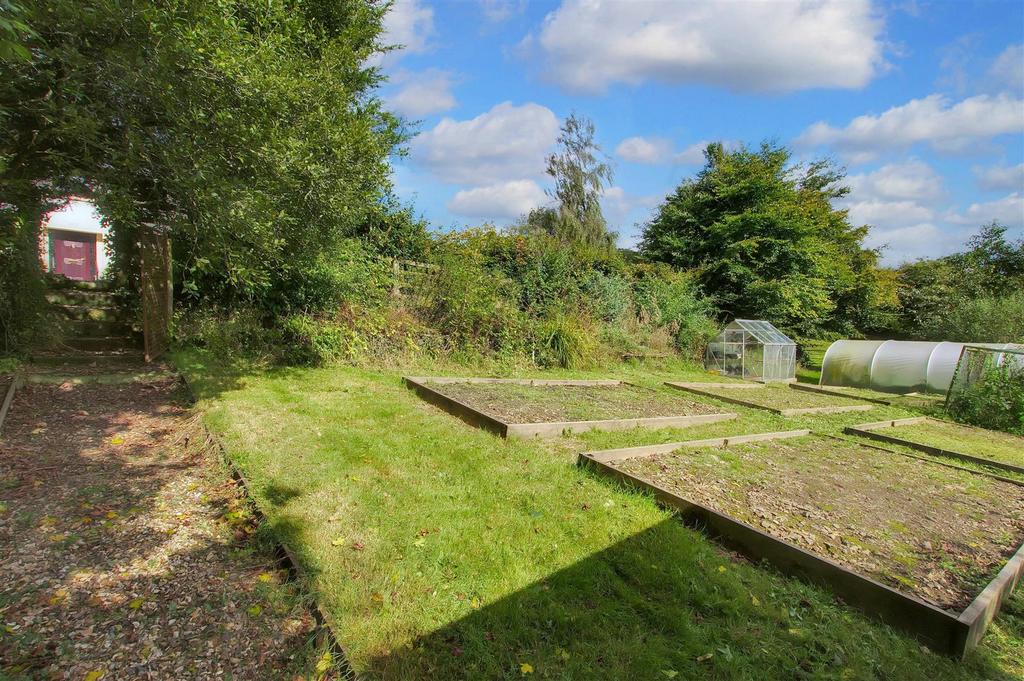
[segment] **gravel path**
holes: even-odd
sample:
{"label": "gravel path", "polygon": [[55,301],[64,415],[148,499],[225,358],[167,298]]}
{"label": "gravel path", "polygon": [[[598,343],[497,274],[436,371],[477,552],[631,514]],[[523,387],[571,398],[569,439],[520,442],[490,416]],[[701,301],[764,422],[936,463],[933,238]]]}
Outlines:
{"label": "gravel path", "polygon": [[28,385],[18,392],[0,442],[0,658],[0,678],[89,679],[207,679],[306,678],[328,669],[329,656],[322,656],[314,641],[315,623],[300,595],[275,564],[263,542],[253,538],[257,526],[242,496],[182,403],[179,385],[170,379],[120,385]]}

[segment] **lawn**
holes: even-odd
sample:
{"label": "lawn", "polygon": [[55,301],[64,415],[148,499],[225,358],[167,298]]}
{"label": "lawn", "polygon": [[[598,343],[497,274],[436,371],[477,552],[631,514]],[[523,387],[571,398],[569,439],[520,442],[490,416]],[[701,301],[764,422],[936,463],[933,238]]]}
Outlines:
{"label": "lawn", "polygon": [[[923,650],[918,643],[839,604],[828,592],[735,558],[699,532],[685,527],[647,498],[575,466],[578,451],[811,426],[835,433],[864,419],[864,413],[789,418],[737,406],[741,419],[678,430],[595,431],[553,440],[504,440],[476,429],[420,400],[401,384],[400,375],[434,373],[431,367],[406,367],[402,372],[343,368],[238,373],[224,370],[207,357],[194,354],[179,357],[212,427],[223,435],[230,456],[244,469],[274,531],[291,546],[312,575],[312,588],[337,630],[354,667],[370,678],[651,678],[1009,679],[1024,676],[1024,600],[1017,594],[990,629],[980,648],[962,665]],[[696,381],[699,371],[675,365],[654,376],[638,366],[574,376],[625,379],[655,388],[665,380]],[[871,418],[905,418],[908,411],[879,405]]]}
{"label": "lawn", "polygon": [[980,429],[949,422],[936,420],[930,420],[917,424],[912,424],[878,429],[876,432],[911,442],[939,448],[947,451],[966,454],[1024,468],[1024,438],[1005,433]]}

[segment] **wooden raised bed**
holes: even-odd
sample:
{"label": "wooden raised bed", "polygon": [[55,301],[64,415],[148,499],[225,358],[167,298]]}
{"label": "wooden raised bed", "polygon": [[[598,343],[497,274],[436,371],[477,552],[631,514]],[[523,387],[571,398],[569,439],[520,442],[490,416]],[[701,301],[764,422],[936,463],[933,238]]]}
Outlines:
{"label": "wooden raised bed", "polygon": [[678,428],[733,419],[738,415],[734,413],[720,413],[674,416],[523,423],[510,423],[485,412],[433,388],[429,384],[475,383],[480,384],[508,384],[530,386],[604,386],[608,387],[627,386],[632,384],[616,380],[526,379],[466,378],[436,377],[403,377],[403,382],[421,398],[474,426],[484,429],[506,438],[555,437],[568,431],[581,432],[592,430],[624,430],[638,427],[652,429],[673,427]]}
{"label": "wooden raised bed", "polygon": [[[1013,464],[958,450],[951,450],[914,441],[876,431],[883,429],[932,423],[944,424],[949,423],[931,417],[923,416],[910,418],[859,424],[845,428],[843,432],[881,442],[907,447],[930,455],[951,458],[1022,474],[1024,474],[1024,466]],[[952,425],[985,434],[984,429],[957,423]]]}
{"label": "wooden raised bed", "polygon": [[[581,453],[579,463],[643,491],[650,492],[660,504],[677,512],[687,523],[701,528],[754,560],[766,560],[784,573],[827,586],[847,603],[917,637],[934,650],[960,659],[978,645],[989,624],[1012,593],[1024,572],[1024,543],[1018,546],[993,579],[959,612],[943,609],[912,594],[901,591],[852,570],[826,557],[814,553],[701,503],[694,501],[642,477],[619,469],[614,465],[624,460],[670,453],[684,447],[724,447],[733,444],[800,437],[810,434],[809,430],[795,430]],[[1024,487],[1022,483],[883,449],[892,455],[919,459],[927,465],[938,465]],[[830,440],[841,439],[823,435]],[[859,446],[870,446],[844,441]]]}
{"label": "wooden raised bed", "polygon": [[11,407],[17,389],[21,387],[24,379],[20,372],[10,376],[6,384],[0,382],[4,388],[0,393],[0,424],[0,432],[2,432],[2,428],[7,415]]}
{"label": "wooden raised bed", "polygon": [[[868,404],[833,405],[828,406],[810,407],[776,408],[730,396],[722,395],[712,389],[754,389],[769,390],[767,384],[759,383],[740,384],[726,383],[674,382],[664,382],[667,386],[746,407],[764,410],[784,416],[792,416],[810,414],[827,414],[870,410],[874,405]],[[841,396],[852,401],[859,399],[848,396]]]}

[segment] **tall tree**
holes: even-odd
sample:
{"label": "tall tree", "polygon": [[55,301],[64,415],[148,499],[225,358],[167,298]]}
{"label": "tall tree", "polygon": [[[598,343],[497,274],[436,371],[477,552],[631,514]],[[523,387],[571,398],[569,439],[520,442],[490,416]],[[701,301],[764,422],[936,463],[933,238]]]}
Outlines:
{"label": "tall tree", "polygon": [[608,230],[600,205],[600,200],[606,186],[610,185],[613,175],[612,167],[605,161],[601,150],[594,140],[595,126],[588,118],[573,113],[564,121],[557,141],[558,147],[547,159],[547,174],[552,177],[554,186],[548,193],[556,202],[556,207],[535,209],[524,221],[522,231],[547,234],[565,243],[601,249],[610,249],[614,246],[616,235]]}
{"label": "tall tree", "polygon": [[724,316],[765,318],[798,333],[810,334],[830,329],[848,332],[868,318],[880,282],[875,273],[877,253],[862,246],[868,228],[850,226],[846,212],[832,208],[831,202],[848,192],[842,185],[843,173],[825,160],[795,167],[788,149],[768,142],[755,150],[743,148],[728,152],[720,143],[707,146],[705,167],[694,178],[686,180],[664,201],[644,230],[641,248],[646,257],[695,272],[704,291],[715,299]]}
{"label": "tall tree", "polygon": [[228,302],[243,300],[272,309],[288,308],[290,284],[344,236],[360,232],[368,220],[377,220],[389,197],[389,156],[402,139],[401,123],[383,109],[374,91],[382,76],[368,65],[368,58],[382,49],[379,40],[386,4],[359,0],[227,0],[221,1],[20,0],[27,25],[36,33],[27,40],[29,60],[4,62],[0,79],[0,107],[7,114],[0,146],[0,190],[6,196],[28,196],[33,186],[52,196],[72,190],[91,192],[114,227],[115,242],[130,247],[138,224],[155,223],[170,228],[185,293],[206,300]]}

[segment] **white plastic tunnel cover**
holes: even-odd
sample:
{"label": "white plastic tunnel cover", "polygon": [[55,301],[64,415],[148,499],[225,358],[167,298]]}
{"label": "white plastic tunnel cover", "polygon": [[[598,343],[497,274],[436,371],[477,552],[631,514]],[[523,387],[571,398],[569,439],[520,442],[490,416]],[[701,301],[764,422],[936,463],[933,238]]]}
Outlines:
{"label": "white plastic tunnel cover", "polygon": [[[828,385],[867,388],[888,392],[906,392],[917,391],[946,392],[950,386],[964,343],[903,341],[867,341],[841,340],[832,344],[824,355],[820,384]],[[1020,347],[1013,344],[974,343],[970,345],[1000,349]]]}

